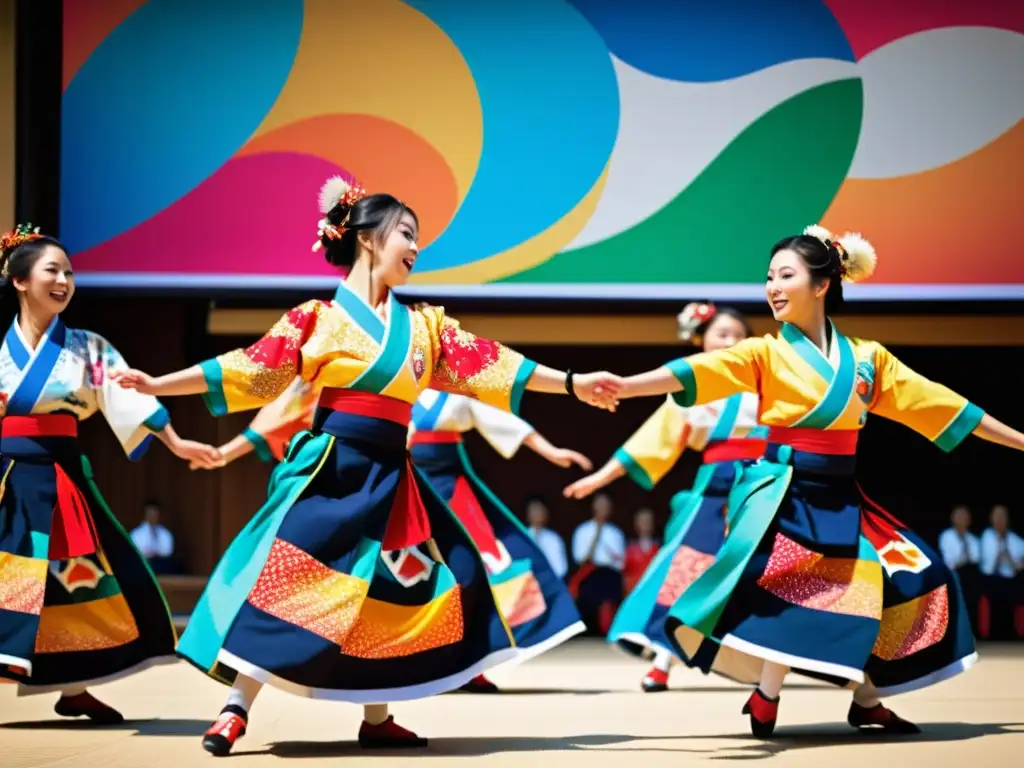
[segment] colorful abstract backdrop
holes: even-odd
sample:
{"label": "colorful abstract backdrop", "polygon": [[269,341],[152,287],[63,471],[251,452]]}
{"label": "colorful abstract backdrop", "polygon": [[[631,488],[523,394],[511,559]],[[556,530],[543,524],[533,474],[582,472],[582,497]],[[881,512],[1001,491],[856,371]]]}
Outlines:
{"label": "colorful abstract backdrop", "polygon": [[353,175],[371,191],[390,191],[415,207],[422,221],[421,254],[413,283],[432,292],[516,295],[581,295],[740,298],[760,295],[770,243],[817,220],[834,230],[859,230],[875,244],[881,258],[876,278],[853,294],[865,298],[1024,297],[1024,269],[1015,222],[1024,188],[1024,3],[1001,0],[631,0],[376,0],[356,3],[339,0],[65,0],[61,231],[84,282],[95,285],[326,286],[337,278],[310,246],[316,238],[317,192],[327,176]]}

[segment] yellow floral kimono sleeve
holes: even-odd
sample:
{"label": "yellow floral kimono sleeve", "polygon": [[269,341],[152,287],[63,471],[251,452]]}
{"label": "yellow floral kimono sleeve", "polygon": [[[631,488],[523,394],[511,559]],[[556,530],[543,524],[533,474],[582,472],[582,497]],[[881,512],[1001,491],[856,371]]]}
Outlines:
{"label": "yellow floral kimono sleeve", "polygon": [[465,395],[517,415],[526,386],[537,364],[516,351],[497,342],[482,338],[462,329],[457,320],[446,315],[443,308],[430,306],[419,310],[426,320],[430,338],[433,365],[429,387],[435,389]]}
{"label": "yellow floral kimono sleeve", "polygon": [[875,370],[874,396],[869,406],[869,412],[903,424],[925,437],[947,452],[951,451],[975,430],[984,415],[983,410],[947,387],[929,380],[914,371],[878,343],[874,354]]}
{"label": "yellow floral kimono sleeve", "polygon": [[208,390],[203,398],[211,412],[216,415],[262,407],[272,402],[285,391],[297,376],[309,382],[321,365],[317,361],[304,359],[302,348],[316,334],[318,321],[331,305],[327,302],[317,300],[307,302],[285,313],[262,338],[247,348],[236,349],[201,363]]}
{"label": "yellow floral kimono sleeve", "polygon": [[687,412],[670,396],[613,455],[633,481],[647,490],[652,489],[678,461],[685,449],[688,430]]}

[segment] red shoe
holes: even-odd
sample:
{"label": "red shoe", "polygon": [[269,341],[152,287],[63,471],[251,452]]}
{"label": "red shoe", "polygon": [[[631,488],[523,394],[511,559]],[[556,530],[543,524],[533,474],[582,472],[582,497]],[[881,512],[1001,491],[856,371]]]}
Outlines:
{"label": "red shoe", "polygon": [[660,670],[652,667],[642,680],[642,690],[646,692],[662,692],[667,690],[668,672]]}
{"label": "red shoe", "polygon": [[202,742],[203,748],[212,755],[220,757],[228,755],[238,739],[245,735],[247,723],[247,713],[238,706],[228,705],[220,714],[218,718],[210,728],[205,732]]}
{"label": "red shoe", "polygon": [[88,691],[71,696],[61,696],[53,709],[59,716],[70,717],[86,716],[95,723],[105,725],[119,724],[125,721],[121,713],[93,697]]}
{"label": "red shoe", "polygon": [[880,703],[872,707],[864,707],[852,701],[848,716],[848,723],[854,728],[870,728],[877,727],[886,732],[907,735],[921,733],[920,728],[911,722],[904,720]]}
{"label": "red shoe", "polygon": [[358,737],[359,745],[365,749],[397,749],[427,747],[428,740],[419,736],[395,723],[392,715],[383,722],[375,726],[363,720]]}
{"label": "red shoe", "polygon": [[500,693],[499,688],[482,674],[475,677],[470,681],[460,687],[460,690],[472,693]]}
{"label": "red shoe", "polygon": [[780,698],[769,699],[758,689],[754,690],[741,712],[750,716],[750,724],[752,735],[756,738],[767,739],[772,736],[776,722]]}

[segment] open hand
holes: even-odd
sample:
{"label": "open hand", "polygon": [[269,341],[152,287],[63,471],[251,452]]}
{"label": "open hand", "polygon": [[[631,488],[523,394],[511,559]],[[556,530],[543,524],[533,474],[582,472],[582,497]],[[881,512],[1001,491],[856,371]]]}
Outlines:
{"label": "open hand", "polygon": [[574,376],[573,383],[575,393],[579,399],[595,407],[614,412],[618,404],[618,397],[623,385],[621,377],[611,373],[602,371]]}
{"label": "open hand", "polygon": [[597,473],[582,478],[567,486],[563,491],[563,496],[567,498],[577,499],[581,499],[585,498],[604,486],[606,483],[599,478]]}
{"label": "open hand", "polygon": [[109,373],[109,379],[119,384],[122,388],[135,390],[143,394],[155,394],[154,387],[154,377],[142,371],[135,369],[130,369],[121,371],[113,371]]}
{"label": "open hand", "polygon": [[179,440],[170,448],[178,457],[189,462],[191,469],[201,468],[206,469],[212,469],[224,466],[226,462],[219,449],[213,446],[189,440]]}
{"label": "open hand", "polygon": [[593,467],[592,463],[589,458],[582,454],[573,450],[564,448],[556,448],[548,458],[553,463],[562,468],[568,468],[574,464],[586,471],[591,471]]}

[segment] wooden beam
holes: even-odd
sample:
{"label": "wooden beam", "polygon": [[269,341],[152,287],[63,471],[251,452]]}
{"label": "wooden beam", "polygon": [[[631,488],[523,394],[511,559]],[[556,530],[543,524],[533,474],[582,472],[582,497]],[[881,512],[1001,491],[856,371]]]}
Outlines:
{"label": "wooden beam", "polygon": [[[675,315],[494,315],[465,313],[458,316],[462,326],[476,334],[515,345],[677,345]],[[841,317],[838,323],[845,335],[876,340],[889,346],[1024,346],[1024,317],[935,315],[919,316],[850,316]],[[273,325],[285,310],[268,309],[213,309],[209,315],[208,330],[211,335],[257,337]],[[772,318],[754,317],[751,322],[757,334],[774,333],[778,326]]]}

